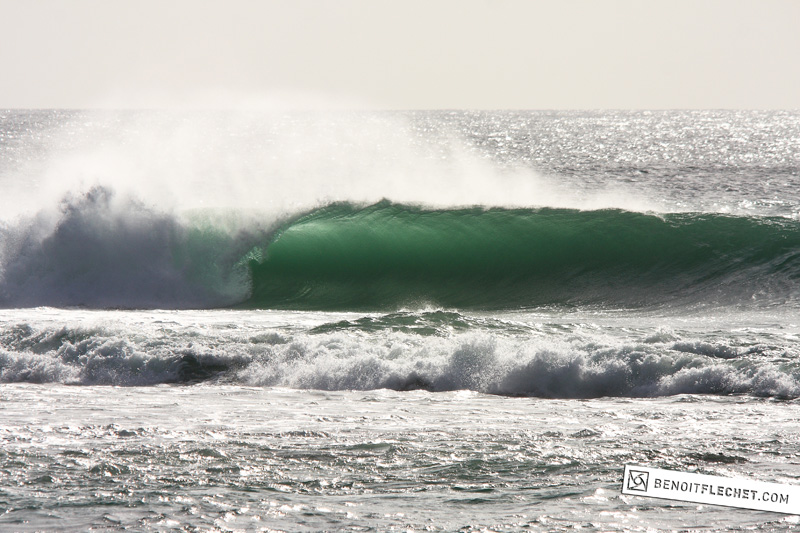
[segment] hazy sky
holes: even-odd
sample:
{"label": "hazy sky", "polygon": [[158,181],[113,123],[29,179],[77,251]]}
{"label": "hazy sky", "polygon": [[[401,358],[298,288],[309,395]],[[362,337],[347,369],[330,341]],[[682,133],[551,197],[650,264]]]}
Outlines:
{"label": "hazy sky", "polygon": [[269,102],[399,109],[417,108],[550,109],[583,108],[800,108],[800,0],[142,0],[0,0],[0,107],[156,107],[187,102],[225,107]]}

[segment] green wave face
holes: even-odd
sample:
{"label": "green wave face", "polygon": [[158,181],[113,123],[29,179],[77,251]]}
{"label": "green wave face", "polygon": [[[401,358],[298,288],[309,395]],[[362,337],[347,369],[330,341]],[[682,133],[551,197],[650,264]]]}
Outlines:
{"label": "green wave face", "polygon": [[253,291],[248,307],[312,309],[393,309],[426,305],[474,309],[507,309],[554,305],[649,306],[684,300],[735,303],[761,298],[765,301],[798,299],[797,281],[800,277],[800,224],[796,220],[753,218],[706,214],[653,215],[615,210],[583,211],[560,209],[461,209],[433,210],[384,202],[366,207],[335,203],[294,221],[277,234],[265,249],[252,250],[250,256],[263,258],[250,261]]}

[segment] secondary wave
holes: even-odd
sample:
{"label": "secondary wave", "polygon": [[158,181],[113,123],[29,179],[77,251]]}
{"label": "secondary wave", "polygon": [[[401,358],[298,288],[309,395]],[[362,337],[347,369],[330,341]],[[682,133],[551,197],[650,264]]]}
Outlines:
{"label": "secondary wave", "polygon": [[716,214],[647,214],[617,210],[525,209],[477,208],[438,210],[383,202],[365,207],[346,203],[334,204],[307,214],[283,228],[268,245],[251,251],[252,294],[248,307],[318,309],[392,309],[430,305],[471,309],[503,309],[558,305],[591,305],[633,307],[692,302],[784,304],[797,301],[800,272],[800,222],[791,219],[738,217]]}
{"label": "secondary wave", "polygon": [[20,382],[136,386],[170,383],[227,383],[323,390],[369,390],[378,389],[444,391],[467,390],[491,394],[563,398],[664,396],[678,394],[742,394],[792,399],[800,397],[800,371],[797,342],[786,335],[762,332],[756,341],[749,332],[696,333],[647,328],[600,328],[578,323],[526,324],[474,317],[452,312],[404,312],[322,324],[310,329],[258,327],[236,311],[203,311],[203,317],[188,310],[185,315],[133,313],[115,317],[103,312],[93,324],[85,318],[41,324],[39,318],[0,326],[0,383]]}

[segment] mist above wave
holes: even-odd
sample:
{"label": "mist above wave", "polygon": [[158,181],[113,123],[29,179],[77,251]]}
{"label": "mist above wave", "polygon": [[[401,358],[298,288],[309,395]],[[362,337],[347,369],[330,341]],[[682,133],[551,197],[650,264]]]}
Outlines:
{"label": "mist above wave", "polygon": [[502,144],[494,154],[473,136],[495,143],[492,124],[454,124],[437,115],[393,113],[323,112],[144,112],[47,112],[4,114],[1,126],[9,130],[7,165],[0,169],[0,180],[5,194],[0,199],[2,218],[35,213],[58,204],[66,194],[81,194],[98,185],[165,211],[210,208],[253,210],[274,215],[309,209],[337,201],[373,203],[385,198],[394,202],[443,207],[475,205],[532,207],[541,206],[588,209],[615,208],[634,210],[663,210],[658,202],[615,181],[589,189],[542,174],[524,160],[508,160],[502,156],[509,148]]}

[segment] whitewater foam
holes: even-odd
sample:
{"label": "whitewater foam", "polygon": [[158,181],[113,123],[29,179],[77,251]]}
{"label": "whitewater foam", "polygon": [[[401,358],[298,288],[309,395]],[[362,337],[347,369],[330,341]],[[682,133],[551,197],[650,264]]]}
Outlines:
{"label": "whitewater foam", "polygon": [[[356,317],[298,327],[297,315],[272,312],[250,315],[243,328],[229,311],[205,312],[192,319],[190,315],[128,313],[113,320],[99,313],[100,322],[84,318],[65,326],[42,322],[6,323],[0,331],[0,382],[65,383],[87,385],[145,385],[207,381],[247,385],[325,390],[422,389],[432,391],[470,390],[484,393],[555,398],[646,397],[680,394],[744,394],[790,398],[800,397],[800,368],[795,364],[798,354],[793,343],[774,340],[755,349],[746,337],[673,331],[670,340],[657,340],[650,329],[625,332],[613,327],[564,322],[558,324],[522,322],[518,320],[494,321],[451,312],[406,313]],[[293,325],[263,330],[258,321],[276,321]],[[72,323],[73,311],[50,311]],[[409,328],[426,324],[439,325],[438,329]]]}

